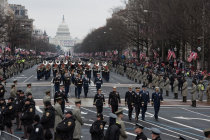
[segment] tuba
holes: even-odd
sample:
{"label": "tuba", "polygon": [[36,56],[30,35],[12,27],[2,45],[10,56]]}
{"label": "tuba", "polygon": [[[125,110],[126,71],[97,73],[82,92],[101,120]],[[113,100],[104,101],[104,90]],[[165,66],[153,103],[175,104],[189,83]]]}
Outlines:
{"label": "tuba", "polygon": [[49,63],[48,61],[44,60],[43,63],[45,66]]}
{"label": "tuba", "polygon": [[58,65],[60,65],[60,61],[58,60],[57,59],[55,63]]}
{"label": "tuba", "polygon": [[66,66],[68,64],[68,60],[65,60],[64,63]]}

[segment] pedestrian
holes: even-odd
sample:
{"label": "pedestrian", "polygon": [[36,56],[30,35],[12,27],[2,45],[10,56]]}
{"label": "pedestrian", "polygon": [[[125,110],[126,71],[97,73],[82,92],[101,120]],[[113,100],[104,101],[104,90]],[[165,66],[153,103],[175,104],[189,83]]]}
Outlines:
{"label": "pedestrian", "polygon": [[43,104],[45,105],[46,102],[51,102],[51,98],[50,91],[46,91],[45,94],[46,94],[43,99]]}
{"label": "pedestrian", "polygon": [[77,99],[76,101],[75,99],[75,106],[76,106],[73,111],[73,115],[76,120],[75,121],[75,128],[74,132],[73,137],[74,140],[80,140],[81,138],[81,126],[83,125],[83,121],[81,117],[81,109],[80,111],[81,104],[81,100]]}
{"label": "pedestrian", "polygon": [[39,115],[35,115],[33,119],[33,123],[34,121],[33,125],[29,138],[29,140],[44,140],[43,128],[41,124],[40,123],[40,119]]}
{"label": "pedestrian", "polygon": [[131,90],[133,89],[132,88],[131,85],[125,95],[125,107],[127,104],[128,108],[128,111],[129,109],[128,114],[129,120],[133,119],[132,118],[132,113],[134,105],[135,92]]}
{"label": "pedestrian", "polygon": [[22,111],[24,105],[25,97],[24,93],[21,89],[20,92],[19,96],[17,96],[17,99],[15,101],[15,105],[16,115],[15,113],[16,119],[16,123],[17,127],[16,130],[22,130],[21,126],[21,122],[20,118],[21,118],[23,112]]}
{"label": "pedestrian", "polygon": [[183,102],[187,102],[188,86],[187,82],[184,77],[183,82],[182,91],[183,101]]}
{"label": "pedestrian", "polygon": [[207,102],[210,103],[210,82],[209,82],[206,90]]}
{"label": "pedestrian", "polygon": [[210,128],[208,128],[204,130],[204,134],[205,138],[204,140],[210,140]]}
{"label": "pedestrian", "polygon": [[46,140],[54,139],[53,134],[54,136],[54,132],[55,116],[55,110],[53,106],[52,106],[50,101],[46,101],[45,104],[45,109],[42,117],[40,123],[42,124],[44,132],[44,136]]}
{"label": "pedestrian", "polygon": [[97,92],[97,93],[94,98],[94,103],[92,104],[96,106],[97,113],[100,114],[103,112],[103,105],[105,104],[105,100],[104,96],[101,92],[101,90],[100,88]]}
{"label": "pedestrian", "polygon": [[150,99],[149,92],[147,91],[145,86],[142,86],[141,97],[142,104],[141,102],[142,106],[142,119],[144,122],[145,118],[145,114],[147,110],[147,106],[150,101]]}
{"label": "pedestrian", "polygon": [[114,91],[110,92],[109,96],[108,103],[112,110],[112,113],[115,113],[118,109],[118,107],[121,102],[119,93],[118,93],[116,88],[114,85],[113,90]]}
{"label": "pedestrian", "polygon": [[5,88],[1,82],[0,85],[0,98],[4,98],[4,95],[6,91]]}
{"label": "pedestrian", "polygon": [[103,114],[97,114],[97,119],[92,125],[90,128],[91,140],[104,140],[104,128],[106,123],[107,122],[103,121]]}
{"label": "pedestrian", "polygon": [[152,99],[151,104],[155,106],[154,107],[155,115],[154,116],[156,121],[158,121],[158,114],[160,109],[160,105],[162,101],[163,103],[163,99],[162,95],[159,91],[159,87],[157,87],[156,86],[155,91],[152,95]]}
{"label": "pedestrian", "polygon": [[96,88],[97,92],[99,88],[100,90],[102,83],[103,85],[103,81],[101,77],[100,78],[100,73],[97,73],[97,77],[95,78],[94,83],[96,86]]}
{"label": "pedestrian", "polygon": [[32,93],[32,91],[31,84],[27,84],[27,87],[24,93],[27,95],[28,93]]}
{"label": "pedestrian", "polygon": [[135,88],[136,90],[134,97],[134,101],[135,111],[136,117],[135,115],[135,120],[138,121],[140,112],[142,105],[142,96],[140,91],[140,87],[137,87]]}
{"label": "pedestrian", "polygon": [[120,129],[120,135],[119,140],[123,140],[127,139],[127,135],[125,131],[126,128],[125,127],[124,121],[122,121],[123,115],[123,111],[121,110],[116,111],[115,113],[117,116],[116,123],[120,124],[121,128]]}
{"label": "pedestrian", "polygon": [[17,94],[15,93],[17,93],[17,89],[16,89],[15,85],[13,85],[11,86],[10,97],[16,98]]}
{"label": "pedestrian", "polygon": [[108,115],[110,116],[109,121],[109,127],[107,129],[104,140],[119,140],[120,135],[120,131],[121,125],[117,123],[116,124],[116,120],[117,116],[115,114],[111,113]]}
{"label": "pedestrian", "polygon": [[142,126],[142,125],[137,123],[136,125],[135,132],[137,135],[135,139],[136,140],[147,140],[147,138],[143,132],[144,126]]}
{"label": "pedestrian", "polygon": [[152,139],[153,140],[161,140],[160,133],[161,135],[161,131],[159,129],[155,128],[151,128],[152,134],[151,133]]}
{"label": "pedestrian", "polygon": [[85,98],[87,98],[87,96],[89,88],[89,80],[86,74],[85,75],[82,81],[83,81],[83,86]]}
{"label": "pedestrian", "polygon": [[73,135],[75,128],[75,118],[73,117],[73,113],[71,111],[67,111],[65,114],[65,118],[58,124],[56,128],[57,136],[56,140],[73,140]]}
{"label": "pedestrian", "polygon": [[196,95],[197,89],[197,87],[195,83],[193,81],[192,83],[191,96],[192,96],[191,101],[192,99],[192,105],[190,106],[195,107],[196,107],[196,99],[197,93]]}

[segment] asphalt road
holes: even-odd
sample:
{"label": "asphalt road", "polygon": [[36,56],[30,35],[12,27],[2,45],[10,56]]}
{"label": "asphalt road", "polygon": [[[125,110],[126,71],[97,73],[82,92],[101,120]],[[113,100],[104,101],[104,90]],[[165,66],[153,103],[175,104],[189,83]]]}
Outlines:
{"label": "asphalt road", "polygon": [[[188,105],[181,105],[177,104],[172,106],[167,105],[161,106],[159,116],[159,122],[155,121],[153,117],[154,111],[153,107],[149,105],[146,117],[146,121],[139,120],[139,124],[140,123],[145,126],[144,132],[148,138],[151,138],[151,133],[150,128],[155,127],[159,128],[162,132],[161,136],[163,140],[175,140],[180,135],[189,140],[203,140],[203,129],[210,127],[210,106],[200,106],[196,108],[193,108]],[[12,78],[7,80],[7,91],[6,97],[9,97],[10,86],[15,78],[18,80],[18,89],[26,90],[26,83],[32,83],[32,92],[35,100],[42,99],[44,96],[46,90],[51,90],[53,94],[53,92],[52,77],[46,81],[42,78],[39,82],[36,78],[36,65],[32,68],[24,71],[20,74]],[[129,85],[136,86],[142,86],[130,80],[115,73],[111,72],[110,83],[104,82],[102,89],[103,93],[107,99],[108,95],[114,85],[118,87],[117,89],[120,94],[121,98],[124,99],[125,93],[127,90]],[[96,118],[96,111],[95,107],[90,107],[83,103],[81,109],[85,124],[82,128],[82,139],[90,140],[90,136],[89,131],[90,126]],[[121,107],[124,111],[124,119],[128,136],[128,140],[134,140],[135,138],[134,130],[135,122],[134,120],[129,121],[127,115],[129,110],[123,104]],[[95,86],[91,83],[90,88],[87,101],[92,99],[96,92]],[[109,107],[106,106],[103,111],[104,115],[106,121],[108,121],[108,114],[111,112]],[[41,115],[43,110],[43,105],[37,104],[36,108],[36,112]],[[72,84],[70,95],[70,101],[73,102],[71,98],[74,98],[74,87]],[[169,97],[163,96],[165,101],[174,101],[171,93]],[[66,110],[70,110],[74,107],[72,102],[70,106],[66,106]],[[23,132],[15,131],[15,135],[22,136]],[[154,91],[149,90],[150,94]],[[187,98],[190,99],[190,94]],[[179,96],[179,100],[182,98]],[[82,92],[82,97],[84,96]],[[206,97],[203,98],[206,99]]]}

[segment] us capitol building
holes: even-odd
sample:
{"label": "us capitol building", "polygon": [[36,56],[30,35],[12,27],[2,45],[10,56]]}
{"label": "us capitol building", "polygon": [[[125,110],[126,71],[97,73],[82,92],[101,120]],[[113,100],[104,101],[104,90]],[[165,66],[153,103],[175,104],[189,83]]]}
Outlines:
{"label": "us capitol building", "polygon": [[56,36],[54,38],[50,38],[49,41],[52,45],[53,44],[57,46],[60,46],[63,51],[66,52],[71,52],[71,55],[73,51],[73,47],[75,43],[75,42],[76,41],[71,38],[68,26],[65,22],[64,15],[63,18],[62,22],[57,29]]}

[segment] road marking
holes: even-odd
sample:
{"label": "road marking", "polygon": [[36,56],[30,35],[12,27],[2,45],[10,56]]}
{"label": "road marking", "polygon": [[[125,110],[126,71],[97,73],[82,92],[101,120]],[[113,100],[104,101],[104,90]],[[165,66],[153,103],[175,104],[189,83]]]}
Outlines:
{"label": "road marking", "polygon": [[41,113],[43,113],[43,112],[40,108],[39,106],[35,106],[36,110]]}
{"label": "road marking", "polygon": [[[179,125],[185,127],[195,130],[199,132],[202,132],[203,134],[203,130],[198,129],[190,126],[179,123],[165,118],[161,117],[158,118],[161,119],[171,123]],[[146,111],[147,114],[152,115],[151,113],[147,112]]]}
{"label": "road marking", "polygon": [[207,117],[210,117],[210,116],[203,114],[193,111],[192,111],[188,109],[182,108],[182,109],[196,114]]}
{"label": "road marking", "polygon": [[180,116],[178,117],[173,117],[173,118],[187,120],[201,120],[205,121],[210,122],[210,120],[209,119],[197,118],[192,118]]}
{"label": "road marking", "polygon": [[31,76],[24,81],[22,82],[24,83],[33,77],[33,75]]}

